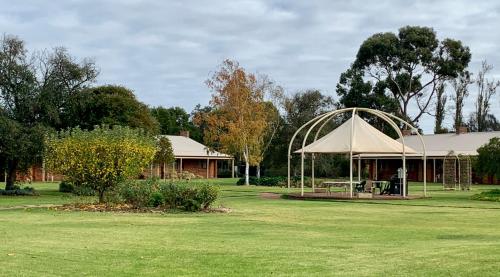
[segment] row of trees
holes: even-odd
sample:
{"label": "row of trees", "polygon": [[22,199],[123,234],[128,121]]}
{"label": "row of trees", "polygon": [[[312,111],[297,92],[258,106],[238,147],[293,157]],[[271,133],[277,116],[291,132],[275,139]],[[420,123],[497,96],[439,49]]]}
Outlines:
{"label": "row of trees", "polygon": [[[339,100],[335,103],[332,98],[313,90],[298,93],[285,97],[280,87],[275,85],[266,75],[262,77],[245,71],[236,61],[226,60],[207,83],[213,93],[210,107],[205,118],[204,141],[211,146],[242,158],[246,165],[245,176],[248,181],[248,166],[253,165],[259,167],[261,163],[282,173],[287,157],[286,150],[290,137],[301,125],[319,114],[337,107],[363,107],[381,110],[395,114],[418,127],[422,116],[427,114],[435,117],[435,133],[450,132],[443,125],[446,115],[452,111],[454,119],[453,129],[457,130],[465,124],[472,131],[500,130],[500,126],[491,111],[491,102],[500,83],[486,77],[493,67],[484,62],[476,78],[467,70],[471,57],[470,49],[460,41],[448,38],[439,41],[433,28],[414,26],[407,26],[400,29],[397,34],[391,32],[375,34],[362,43],[352,64],[340,77],[336,90]],[[469,117],[468,121],[464,120],[463,110],[472,84],[477,84],[475,110]],[[375,120],[371,122],[381,129],[387,128],[382,122]],[[446,105],[448,99],[453,100],[453,106]],[[331,165],[324,161],[318,164]]]}
{"label": "row of trees", "polygon": [[145,130],[149,135],[157,134],[160,130],[160,125],[147,106],[138,101],[131,90],[120,86],[93,86],[99,73],[98,69],[93,60],[87,58],[79,60],[71,56],[65,48],[57,48],[29,53],[22,40],[14,36],[4,35],[0,42],[0,170],[7,173],[5,190],[10,190],[14,188],[17,172],[25,170],[35,163],[42,163],[46,135],[52,132],[78,127],[84,130],[92,130],[96,126],[105,125],[109,126],[120,125]]}
{"label": "row of trees", "polygon": [[[371,36],[362,43],[352,64],[340,77],[336,89],[338,100],[313,89],[286,95],[283,89],[268,76],[249,72],[235,61],[225,60],[205,83],[212,93],[212,98],[208,106],[198,106],[190,113],[179,107],[148,107],[136,99],[132,91],[120,86],[93,86],[99,71],[91,59],[76,60],[64,48],[28,53],[22,40],[13,36],[4,36],[0,43],[0,147],[0,168],[8,173],[7,187],[13,185],[16,170],[41,161],[43,138],[49,129],[58,131],[77,126],[89,130],[100,124],[129,126],[143,129],[152,134],[166,134],[175,135],[184,130],[190,131],[192,138],[213,148],[233,155],[244,163],[247,180],[250,166],[256,166],[258,176],[262,164],[270,174],[285,174],[288,141],[295,131],[304,123],[323,112],[342,107],[364,107],[377,109],[396,114],[417,126],[425,114],[435,115],[435,132],[449,132],[442,122],[452,112],[454,120],[453,129],[466,125],[473,131],[498,130],[500,126],[491,111],[491,105],[500,82],[487,77],[493,68],[484,61],[478,74],[469,73],[468,68],[471,57],[470,49],[457,40],[447,39],[439,40],[431,27],[405,26],[396,33],[382,33]],[[341,172],[345,166],[340,157],[318,157],[326,169]],[[463,114],[464,106],[471,94],[476,95],[475,111],[466,120]],[[387,128],[382,122],[371,120],[381,129]],[[330,129],[337,124],[332,121]]]}

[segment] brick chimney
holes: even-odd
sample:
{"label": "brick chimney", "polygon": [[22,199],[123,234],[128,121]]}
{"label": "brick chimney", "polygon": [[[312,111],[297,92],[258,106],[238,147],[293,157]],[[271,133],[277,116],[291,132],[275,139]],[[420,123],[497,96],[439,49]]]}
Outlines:
{"label": "brick chimney", "polygon": [[456,133],[457,134],[464,134],[468,133],[468,128],[464,126],[461,126],[457,128]]}
{"label": "brick chimney", "polygon": [[402,131],[402,135],[405,136],[410,136],[412,135],[412,131],[408,129],[403,129]]}
{"label": "brick chimney", "polygon": [[185,130],[183,130],[179,132],[179,135],[182,136],[189,138],[190,136],[190,132]]}

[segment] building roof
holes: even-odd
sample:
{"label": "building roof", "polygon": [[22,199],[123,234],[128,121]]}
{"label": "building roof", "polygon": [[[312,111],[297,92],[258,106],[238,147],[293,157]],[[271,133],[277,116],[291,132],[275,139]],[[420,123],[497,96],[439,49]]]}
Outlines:
{"label": "building roof", "polygon": [[183,136],[165,135],[170,141],[172,145],[174,156],[177,158],[195,158],[226,159],[232,159],[232,156],[215,151],[210,151],[208,147],[190,138]]}
{"label": "building roof", "polygon": [[[451,150],[457,155],[471,155],[473,156],[478,155],[477,149],[483,145],[489,142],[490,139],[494,137],[500,137],[500,131],[494,132],[475,132],[459,134],[452,133],[424,135],[422,136],[426,147],[426,157],[445,157]],[[417,135],[413,135],[411,136],[405,136],[404,139],[405,144],[419,152],[423,150],[419,139]],[[389,155],[362,155],[362,157],[392,157]],[[423,155],[420,154],[411,154],[407,156],[419,157]]]}
{"label": "building roof", "polygon": [[[310,144],[304,147],[304,152],[309,153],[350,153],[351,151],[355,154],[361,153],[392,154],[401,154],[403,151],[403,144],[400,142],[391,138],[375,128],[356,114],[341,125],[329,133]],[[417,153],[410,147],[405,147],[405,153]],[[301,153],[303,149],[299,149],[294,153]]]}

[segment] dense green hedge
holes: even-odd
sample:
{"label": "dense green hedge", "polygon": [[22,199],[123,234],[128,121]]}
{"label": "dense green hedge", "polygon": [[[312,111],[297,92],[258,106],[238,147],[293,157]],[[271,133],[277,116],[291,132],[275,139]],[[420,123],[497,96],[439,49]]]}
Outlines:
{"label": "dense green hedge", "polygon": [[12,190],[8,190],[0,189],[0,195],[13,196],[34,196],[39,195],[36,190],[32,187],[26,186],[22,188],[19,186],[17,185],[16,184]]}
{"label": "dense green hedge", "polygon": [[219,193],[218,187],[208,184],[193,184],[183,183],[161,182],[156,179],[149,179],[145,181],[132,180],[124,182],[115,190],[108,194],[106,198],[107,202],[122,203],[129,204],[136,208],[158,208],[166,210],[177,209],[188,211],[198,211],[208,209],[217,200]]}
{"label": "dense green hedge", "polygon": [[481,192],[481,193],[473,195],[473,196],[470,198],[474,200],[491,201],[500,202],[500,189],[493,189],[493,190]]}
{"label": "dense green hedge", "polygon": [[[249,179],[249,184],[251,185],[264,186],[287,186],[287,177],[283,176],[264,177],[258,178],[254,176],[250,176]],[[291,178],[291,185],[294,187],[299,186],[301,180],[299,176],[295,176]],[[241,178],[237,181],[237,185],[244,185],[245,183],[245,178]],[[311,181],[309,177],[304,177],[305,185],[309,186]]]}
{"label": "dense green hedge", "polygon": [[91,188],[86,186],[75,186],[70,182],[66,180],[63,180],[59,185],[59,192],[68,193],[72,193],[79,196],[93,196],[95,195],[95,191]]}

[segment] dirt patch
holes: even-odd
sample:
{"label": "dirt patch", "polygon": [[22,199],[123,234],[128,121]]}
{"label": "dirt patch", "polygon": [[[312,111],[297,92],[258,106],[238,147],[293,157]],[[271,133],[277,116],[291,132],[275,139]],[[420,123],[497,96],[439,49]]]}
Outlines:
{"label": "dirt patch", "polygon": [[262,192],[264,193],[260,193],[260,196],[265,199],[281,199],[281,194],[268,192]]}
{"label": "dirt patch", "polygon": [[52,208],[59,207],[62,205],[46,204],[41,204],[39,205],[22,205],[16,206],[0,207],[0,211],[5,210],[11,210],[22,209],[41,208]]}

